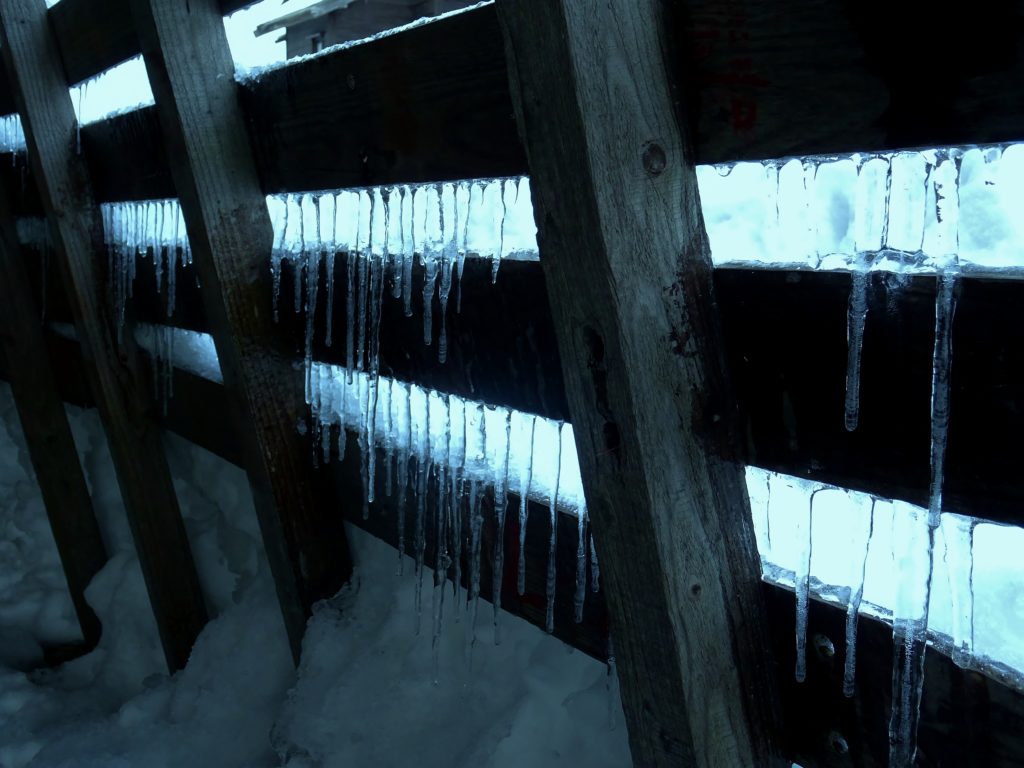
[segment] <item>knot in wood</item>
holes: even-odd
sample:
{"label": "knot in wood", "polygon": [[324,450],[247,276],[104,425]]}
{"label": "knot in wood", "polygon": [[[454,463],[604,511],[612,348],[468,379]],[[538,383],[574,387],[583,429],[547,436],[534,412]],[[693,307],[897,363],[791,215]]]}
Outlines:
{"label": "knot in wood", "polygon": [[661,174],[665,169],[667,165],[667,156],[662,146],[655,141],[645,143],[642,154],[642,162],[645,172],[650,176],[655,177]]}

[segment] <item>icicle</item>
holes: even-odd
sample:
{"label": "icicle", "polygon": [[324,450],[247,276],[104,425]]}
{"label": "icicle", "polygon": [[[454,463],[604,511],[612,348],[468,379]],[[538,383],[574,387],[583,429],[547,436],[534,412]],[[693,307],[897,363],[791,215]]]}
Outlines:
{"label": "icicle", "polygon": [[496,284],[502,258],[504,254],[505,242],[505,228],[507,212],[507,208],[505,196],[508,180],[499,181],[499,190],[501,209],[499,228],[499,239],[497,252],[492,255],[492,271],[491,276],[492,284]]}
{"label": "icicle", "polygon": [[468,250],[470,212],[472,193],[472,186],[464,182],[460,182],[456,189],[456,206],[457,216],[460,209],[460,200],[462,207],[462,216],[457,218],[456,227],[461,220],[462,231],[461,240],[457,253],[457,274],[458,288],[456,308],[457,313],[461,313],[462,282],[465,260]]}
{"label": "icicle", "polygon": [[796,603],[796,657],[795,678],[797,682],[804,682],[806,675],[806,646],[809,599],[810,572],[812,553],[813,518],[814,498],[823,488],[817,488],[811,493],[806,520],[796,534],[801,547],[795,577]]}
{"label": "icicle", "polygon": [[441,324],[438,348],[439,362],[445,363],[447,359],[448,342],[447,333],[447,309],[452,281],[452,273],[457,255],[458,219],[455,187],[451,184],[444,184],[441,191],[441,233],[442,247],[440,263],[440,272],[439,297],[441,314],[440,319]]}
{"label": "icicle", "polygon": [[83,104],[85,92],[88,86],[88,80],[78,86],[78,97],[76,127],[76,154],[81,155],[81,128],[83,120]]}
{"label": "icicle", "polygon": [[863,556],[859,565],[855,562],[850,583],[850,592],[848,600],[845,635],[846,641],[843,691],[845,696],[852,697],[855,689],[856,643],[860,606],[862,601],[865,576],[871,539],[873,533],[875,500],[871,498],[866,517],[866,524],[864,528],[863,544],[858,540],[852,548],[854,552],[863,550]]}
{"label": "icicle", "polygon": [[405,392],[402,401],[404,408],[402,416],[404,421],[403,428],[406,441],[404,449],[399,448],[398,479],[399,484],[398,515],[399,565],[401,574],[404,568],[406,500],[409,483],[409,463],[413,454],[413,435],[411,415],[412,410],[411,403],[412,389],[410,385],[403,385]]}
{"label": "icicle", "polygon": [[974,638],[973,547],[975,521],[971,519],[945,514],[942,529],[944,541],[944,554],[952,604],[952,660],[961,668],[967,668],[973,658]]}
{"label": "icicle", "polygon": [[481,580],[482,537],[481,535],[483,520],[481,509],[481,495],[479,491],[479,485],[477,479],[470,479],[469,507],[470,513],[470,535],[468,559],[470,570],[469,589],[467,597],[470,611],[470,618],[471,652],[477,641],[476,629]]}
{"label": "icicle", "polygon": [[417,611],[417,634],[419,630],[419,617],[421,612],[423,567],[426,542],[425,537],[425,507],[428,491],[429,474],[431,469],[430,424],[430,414],[429,393],[425,398],[424,415],[425,419],[422,433],[418,435],[416,450],[417,454],[416,513],[416,540],[415,545],[417,589],[417,593],[415,602]]}
{"label": "icicle", "polygon": [[[369,347],[367,356],[370,392],[370,401],[368,414],[368,442],[370,447],[368,466],[369,501],[373,502],[375,498],[376,468],[376,417],[379,383],[379,334],[383,289],[385,262],[383,257],[372,255],[368,246],[366,260],[370,262],[370,312]],[[373,238],[373,229],[372,224],[375,213],[380,214],[382,207],[376,204],[376,197],[380,195],[379,191],[371,200],[371,245]]]}
{"label": "icicle", "polygon": [[[302,237],[302,254],[305,258],[306,291],[304,355],[305,391],[307,404],[313,404],[312,379],[312,371],[313,341],[317,300],[321,254],[320,218],[319,197],[303,195],[300,201],[300,211],[304,221],[310,203],[314,209],[315,216],[316,242],[307,245],[305,237]],[[303,224],[303,235],[306,230]]]}
{"label": "icicle", "polygon": [[[590,541],[590,555],[591,577],[591,591],[596,594],[600,589],[600,569],[594,541],[593,532],[591,528]],[[585,507],[582,514],[588,515]]]}
{"label": "icicle", "polygon": [[463,506],[464,486],[465,482],[460,473],[456,476],[453,472],[451,493],[452,503],[452,556],[454,568],[453,585],[453,607],[456,622],[460,621],[460,613],[461,567],[463,528]]}
{"label": "icicle", "polygon": [[401,196],[401,206],[402,240],[403,244],[402,255],[402,294],[405,317],[412,317],[412,284],[413,264],[416,250],[415,239],[415,208],[417,196],[416,191],[403,186]]}
{"label": "icicle", "polygon": [[851,285],[848,310],[848,354],[845,403],[845,426],[849,432],[857,429],[859,418],[861,361],[863,337],[868,307],[867,297],[869,282],[865,254],[860,254],[851,275]]}
{"label": "icicle", "polygon": [[[279,310],[281,282],[282,263],[286,256],[285,238],[288,226],[288,218],[289,212],[286,199],[275,197],[273,201],[281,204],[281,217],[280,236],[275,248],[273,249],[271,262],[273,310],[275,323],[279,321]],[[177,240],[179,221],[175,219],[175,240]]]}
{"label": "icicle", "polygon": [[930,523],[930,514],[923,514],[916,508],[898,501],[894,505],[894,521],[893,542],[898,542],[898,550],[894,550],[895,572],[900,574],[896,598],[894,602],[892,708],[889,727],[890,749],[889,768],[913,768],[916,754],[916,734],[923,688],[935,528]]}
{"label": "icicle", "polygon": [[549,506],[549,518],[550,526],[549,545],[546,580],[546,602],[545,627],[547,632],[552,633],[554,628],[554,609],[556,585],[556,565],[558,518],[557,504],[561,477],[563,424],[559,422],[558,427],[557,445],[555,461],[555,478],[550,495]]}
{"label": "icicle", "polygon": [[526,569],[525,547],[529,502],[529,496],[532,484],[534,439],[536,430],[536,416],[529,416],[529,449],[521,467],[519,486],[520,495],[519,528],[518,574],[517,589],[520,596],[525,593]]}
{"label": "icicle", "polygon": [[358,256],[358,293],[356,326],[357,330],[356,353],[356,369],[361,370],[366,370],[365,363],[367,325],[367,308],[370,290],[370,264],[371,258],[368,245],[365,252]]}
{"label": "icicle", "polygon": [[432,602],[433,626],[432,646],[434,677],[434,684],[438,685],[439,669],[439,644],[443,623],[443,608],[445,591],[444,587],[449,566],[449,557],[447,549],[447,465],[442,461],[439,466],[438,501],[435,511],[435,552],[434,585]]}
{"label": "icicle", "polygon": [[422,291],[423,305],[423,334],[424,344],[428,346],[432,343],[433,329],[433,298],[437,284],[437,280],[443,249],[443,231],[444,227],[441,185],[435,185],[426,191],[426,203],[424,207],[424,216],[421,258],[424,268],[424,279]]}
{"label": "icicle", "polygon": [[495,534],[493,582],[494,632],[495,645],[500,644],[501,640],[500,623],[501,597],[504,569],[504,554],[505,520],[508,501],[507,494],[509,464],[511,449],[511,411],[505,409],[505,436],[503,448],[503,457],[500,462],[494,484],[494,505],[496,529]]}
{"label": "icicle", "polygon": [[582,506],[577,509],[577,526],[578,530],[576,580],[576,587],[574,599],[574,621],[578,623],[582,622],[586,591],[586,517],[585,510]]}
{"label": "icicle", "polygon": [[321,242],[321,249],[325,250],[325,274],[327,295],[326,300],[326,314],[325,345],[331,348],[333,341],[334,274],[334,269],[337,250],[336,240],[337,238],[336,197],[332,195],[324,195],[319,198],[319,222],[322,229],[320,233],[322,241],[324,232],[330,227],[330,236],[326,242]]}
{"label": "icicle", "polygon": [[931,412],[931,475],[929,505],[929,523],[932,528],[937,527],[942,509],[942,490],[946,447],[948,435],[952,324],[956,300],[957,276],[955,272],[941,273],[937,278],[936,311],[933,358]]}

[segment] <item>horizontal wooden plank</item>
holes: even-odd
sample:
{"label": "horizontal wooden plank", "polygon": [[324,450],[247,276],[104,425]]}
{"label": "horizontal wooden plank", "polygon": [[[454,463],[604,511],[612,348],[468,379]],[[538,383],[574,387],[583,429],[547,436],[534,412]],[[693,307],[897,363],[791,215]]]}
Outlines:
{"label": "horizontal wooden plank", "polygon": [[274,70],[242,90],[242,100],[250,125],[250,133],[265,192],[307,190],[378,184],[516,175],[527,169],[513,116],[499,30],[493,7],[485,7],[395,35]]}
{"label": "horizontal wooden plank", "polygon": [[[49,10],[50,23],[58,41],[63,64],[69,85],[80,82],[140,53],[141,49],[134,28],[130,0],[64,0]],[[227,15],[254,2],[254,0],[220,0],[222,12]]]}
{"label": "horizontal wooden plank", "polygon": [[[891,703],[892,633],[890,625],[861,615],[859,622],[855,697],[843,696],[845,617],[842,609],[811,600],[808,621],[807,680],[801,684],[794,680],[795,647],[794,638],[795,597],[792,592],[765,584],[774,654],[779,670],[779,682],[784,711],[787,755],[806,768],[853,766],[860,768],[884,768],[889,765],[888,721]],[[918,735],[918,756],[915,765],[973,768],[1009,768],[1019,766],[1024,755],[1024,694],[980,673],[959,668],[944,654],[930,648],[926,656],[924,691]]]}
{"label": "horizontal wooden plank", "polygon": [[[934,321],[934,278],[873,275],[863,351],[860,424],[854,433],[845,430],[846,316],[850,278],[846,274],[717,269],[715,279],[730,372],[737,392],[748,464],[926,506],[929,478],[931,355]],[[440,364],[437,355],[441,309],[435,293],[432,346],[422,344],[422,269],[414,270],[413,315],[407,318],[401,301],[384,295],[381,330],[381,374],[469,398],[562,420],[568,415],[543,276],[538,263],[506,262],[492,286],[488,261],[469,259],[462,282],[462,311],[456,312],[458,288],[453,288],[447,316],[449,360]],[[1016,481],[1016,469],[1024,460],[1024,444],[1016,437],[1024,427],[1024,325],[1016,320],[1016,307],[1024,305],[1024,283],[964,278],[954,322],[950,439],[947,456],[945,498],[948,510],[1008,524],[1024,524],[1024,491]],[[327,317],[322,283],[318,300],[314,356],[326,362],[345,363],[345,256],[336,260],[332,347],[323,344]],[[165,322],[164,299],[156,294],[151,259],[139,259],[133,307],[140,321]],[[297,361],[302,357],[305,328],[303,316],[294,314],[292,268],[285,266],[280,301],[280,324]],[[206,331],[192,269],[179,269],[176,325]],[[51,319],[63,319],[58,279],[51,275],[48,301]],[[38,261],[33,271],[37,295],[41,290]]]}
{"label": "horizontal wooden plank", "polygon": [[955,24],[931,12],[933,6],[921,0],[890,5],[877,0],[856,3],[843,0],[695,0],[685,5],[686,19],[680,26],[680,63],[688,89],[696,99],[695,134],[698,161],[704,163],[909,147],[1009,141],[1024,139],[1024,95],[1018,85],[1024,73],[1024,50],[1019,43],[1024,27],[1024,1],[982,0],[959,13]]}

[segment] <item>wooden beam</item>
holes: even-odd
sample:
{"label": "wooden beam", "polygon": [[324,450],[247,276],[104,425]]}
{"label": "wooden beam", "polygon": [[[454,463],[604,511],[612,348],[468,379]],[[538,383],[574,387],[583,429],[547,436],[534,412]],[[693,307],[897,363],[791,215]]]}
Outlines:
{"label": "wooden beam", "polygon": [[185,666],[193,643],[206,620],[205,606],[161,440],[130,333],[124,334],[124,343],[118,343],[117,317],[93,255],[102,251],[102,224],[82,158],[76,154],[75,116],[43,5],[35,0],[11,0],[0,5],[0,32],[3,60],[14,88],[27,139],[30,159],[48,217],[56,249],[63,262],[65,281],[87,365],[86,370],[100,411],[169,668],[175,670]]}
{"label": "wooden beam", "polygon": [[297,433],[296,424],[307,415],[302,383],[276,362],[290,353],[286,341],[274,323],[269,262],[273,240],[272,226],[251,154],[233,76],[234,69],[218,3],[213,0],[136,0],[132,7],[195,260],[203,288],[202,295],[226,383],[238,404],[235,423],[245,438],[247,467],[264,541],[295,660],[299,658],[306,621],[315,602],[334,595],[350,576],[351,563],[340,519],[313,491],[311,442]]}
{"label": "wooden beam", "polygon": [[648,0],[624,6],[595,1],[554,0],[541,4],[499,2],[514,105],[529,160],[540,244],[587,499],[604,577],[634,763],[647,766],[762,766],[774,764],[778,720],[759,580],[760,571],[735,428],[736,407],[727,382],[712,281],[710,255],[699,204],[695,167],[670,83],[668,3]]}
{"label": "wooden beam", "polygon": [[42,321],[34,299],[5,192],[0,188],[0,283],[3,293],[0,303],[0,336],[14,399],[30,456],[86,647],[95,648],[101,633],[100,621],[85,599],[85,590],[108,559],[76,448],[48,355]]}

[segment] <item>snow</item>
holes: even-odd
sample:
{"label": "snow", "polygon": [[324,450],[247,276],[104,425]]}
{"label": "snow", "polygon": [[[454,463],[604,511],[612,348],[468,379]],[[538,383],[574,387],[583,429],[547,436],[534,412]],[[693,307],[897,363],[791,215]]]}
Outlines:
{"label": "snow", "polygon": [[[0,766],[263,766],[404,765],[443,766],[562,765],[622,766],[630,762],[618,699],[610,700],[605,667],[515,617],[505,617],[503,645],[477,644],[471,668],[467,655],[468,620],[446,624],[440,640],[436,675],[430,638],[414,635],[412,568],[396,576],[393,549],[352,528],[348,531],[357,569],[352,585],[319,606],[308,628],[300,671],[293,670],[244,475],[239,469],[171,435],[167,439],[168,454],[205,594],[215,617],[200,636],[186,670],[168,678],[97,414],[67,407],[111,557],[86,594],[105,626],[98,649],[55,670],[24,673],[31,657],[11,658],[12,645],[4,641],[0,672]],[[0,385],[0,498],[0,551],[20,553],[3,568],[0,638],[19,636],[27,644],[74,638],[73,614],[6,385]],[[609,728],[609,703],[616,728]]]}

